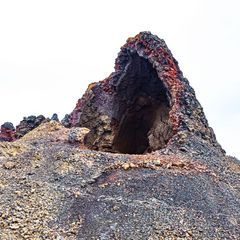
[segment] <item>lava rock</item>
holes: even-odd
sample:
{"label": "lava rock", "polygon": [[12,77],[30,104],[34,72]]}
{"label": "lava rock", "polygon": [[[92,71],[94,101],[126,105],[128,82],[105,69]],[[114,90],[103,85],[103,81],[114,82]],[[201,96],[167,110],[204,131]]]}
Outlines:
{"label": "lava rock", "polygon": [[66,114],[62,120],[61,121],[61,122],[63,126],[68,128],[71,127],[70,119],[70,115],[68,114]]}
{"label": "lava rock", "polygon": [[10,122],[5,122],[2,126],[1,124],[0,133],[0,141],[8,141],[10,142],[15,140],[15,129],[14,125]]}
{"label": "lava rock", "polygon": [[59,119],[57,114],[55,113],[54,113],[51,118],[51,120],[59,122]]}
{"label": "lava rock", "polygon": [[22,137],[26,134],[31,131],[35,128],[37,127],[42,123],[50,121],[50,119],[46,118],[43,115],[35,116],[32,115],[28,117],[24,117],[22,121],[21,121],[19,125],[17,125],[16,130],[16,138],[18,139]]}
{"label": "lava rock", "polygon": [[180,69],[177,62],[163,40],[154,35],[149,32],[141,32],[133,38],[128,39],[126,44],[121,49],[115,62],[115,72],[104,80],[97,83],[90,84],[82,98],[78,100],[75,108],[72,112],[70,118],[70,126],[75,127],[85,127],[90,129],[86,142],[88,147],[96,150],[125,153],[142,153],[165,149],[173,149],[176,145],[186,147],[190,144],[193,138],[198,138],[204,146],[209,144],[222,154],[225,153],[217,141],[214,133],[212,129],[208,124],[202,108],[195,95],[194,91]]}
{"label": "lava rock", "polygon": [[[191,155],[198,149],[196,140],[188,152],[184,153],[176,148],[174,152],[161,154],[160,152],[142,155],[119,154],[89,150],[81,144],[69,144],[67,140],[71,130],[54,121],[50,121],[31,131],[20,140],[8,143],[0,143],[0,239],[74,239],[78,240],[97,239],[120,239],[124,240],[135,239],[223,239],[239,239],[240,235],[239,221],[240,217],[240,205],[239,201],[240,187],[239,177],[240,171],[240,161],[231,157],[219,155],[211,145],[203,147],[203,153]],[[12,150],[17,150],[17,154],[11,155]]]}
{"label": "lava rock", "polygon": [[[164,41],[148,32],[144,32],[128,40],[121,50],[115,65],[115,72],[108,78],[98,83],[91,84],[82,98],[78,102],[71,116],[67,115],[62,124],[55,121],[50,121],[34,127],[47,120],[43,117],[31,116],[23,120],[17,128],[19,136],[31,131],[19,141],[0,143],[0,239],[80,239],[127,239],[240,239],[240,201],[240,161],[235,158],[225,155],[206,119],[202,109],[196,98],[193,90],[179,69],[176,61],[172,56]],[[0,130],[7,131],[15,132],[11,124],[5,124]],[[84,141],[90,149],[80,143]],[[139,153],[137,154],[120,154],[122,153]],[[83,125],[90,129],[82,129]],[[111,152],[121,152],[116,154]]]}
{"label": "lava rock", "polygon": [[75,128],[71,128],[70,133],[69,131],[68,142],[71,143],[82,143],[80,144],[84,143],[84,139],[87,134],[88,134],[90,130],[86,128],[82,128],[76,127]]}

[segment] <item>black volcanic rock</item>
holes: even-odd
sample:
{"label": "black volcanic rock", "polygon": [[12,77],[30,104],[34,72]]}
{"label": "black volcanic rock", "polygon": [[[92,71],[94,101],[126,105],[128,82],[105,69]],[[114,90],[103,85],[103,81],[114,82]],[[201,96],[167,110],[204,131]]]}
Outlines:
{"label": "black volcanic rock", "polygon": [[57,114],[55,113],[54,113],[51,118],[51,120],[59,122],[59,119]]}
{"label": "black volcanic rock", "polygon": [[62,125],[68,128],[71,127],[70,118],[71,116],[68,114],[67,113],[61,121]]}
{"label": "black volcanic rock", "polygon": [[24,117],[20,124],[16,126],[16,138],[18,139],[22,137],[26,134],[31,131],[35,128],[39,126],[41,123],[45,122],[50,121],[49,119],[44,117],[43,115],[35,116],[31,115],[33,116]]}

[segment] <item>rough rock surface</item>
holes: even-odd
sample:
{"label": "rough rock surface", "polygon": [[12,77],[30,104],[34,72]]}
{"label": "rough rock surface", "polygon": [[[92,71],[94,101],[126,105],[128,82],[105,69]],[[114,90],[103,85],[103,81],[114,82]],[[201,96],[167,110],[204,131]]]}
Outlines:
{"label": "rough rock surface", "polygon": [[57,122],[51,121],[40,126],[13,143],[0,143],[0,238],[5,240],[40,239],[144,239],[240,239],[240,165],[238,160],[218,154],[211,146],[204,146],[205,152],[199,155],[195,149],[190,153],[179,150],[169,153],[155,153],[140,155],[118,154],[94,151],[78,145],[68,143],[68,137],[70,130]]}
{"label": "rough rock surface", "polygon": [[20,124],[16,126],[16,134],[15,134],[17,139],[21,138],[22,137],[29,132],[40,125],[40,124],[44,122],[51,121],[47,118],[46,118],[42,115],[36,116],[38,117],[31,115],[33,116],[24,117]]}
{"label": "rough rock surface", "polygon": [[[170,240],[185,239],[240,239],[240,160],[225,155],[206,119],[191,87],[183,76],[170,52],[163,41],[149,33],[144,32],[129,40],[122,49],[116,61],[116,72],[104,81],[90,85],[84,96],[79,101],[71,116],[64,119],[66,127],[75,126],[70,130],[57,121],[42,122],[39,126],[25,134],[28,128],[26,118],[19,129],[23,136],[15,142],[0,142],[0,239],[6,240],[37,239],[64,240],[87,240],[91,239],[112,240],[124,239],[145,240],[166,239]],[[79,134],[87,142],[87,146],[83,145],[81,140],[76,144]],[[90,133],[76,131],[89,126]],[[69,138],[75,139],[73,145]]]}
{"label": "rough rock surface", "polygon": [[68,114],[67,113],[61,121],[62,125],[69,128],[70,126],[71,128],[70,118],[72,117]]}
{"label": "rough rock surface", "polygon": [[1,124],[0,133],[0,142],[2,141],[6,141],[10,142],[15,140],[15,129],[12,123],[10,122],[5,122],[2,126]]}
{"label": "rough rock surface", "polygon": [[196,99],[194,91],[190,86],[188,80],[184,77],[178,66],[177,62],[172,55],[165,42],[149,32],[141,32],[133,38],[129,38],[126,44],[122,47],[115,64],[115,72],[111,74],[108,78],[98,83],[90,84],[84,96],[80,99],[71,115],[71,126],[87,127],[91,130],[87,137],[87,145],[93,149],[113,152],[128,153],[142,153],[162,149],[167,147],[172,148],[184,141],[186,146],[190,146],[193,138],[198,138],[205,143],[209,143],[215,148],[222,151],[221,146],[217,143],[214,132],[209,126],[200,104]]}
{"label": "rough rock surface", "polygon": [[70,133],[69,131],[68,142],[71,143],[79,143],[83,144],[84,143],[84,139],[87,133],[89,133],[90,130],[86,128],[83,128],[77,127],[75,128],[71,128]]}
{"label": "rough rock surface", "polygon": [[57,114],[55,113],[54,113],[51,118],[51,120],[59,122],[59,119]]}
{"label": "rough rock surface", "polygon": [[[2,142],[6,141],[11,142],[22,137],[37,127],[42,123],[50,121],[50,119],[48,118],[46,118],[42,115],[36,116],[30,115],[32,116],[24,117],[23,120],[16,126],[16,130],[14,126],[11,122],[6,122],[1,126],[0,131],[0,142]],[[58,121],[59,121],[58,116],[56,113],[54,113],[51,118],[51,120]]]}

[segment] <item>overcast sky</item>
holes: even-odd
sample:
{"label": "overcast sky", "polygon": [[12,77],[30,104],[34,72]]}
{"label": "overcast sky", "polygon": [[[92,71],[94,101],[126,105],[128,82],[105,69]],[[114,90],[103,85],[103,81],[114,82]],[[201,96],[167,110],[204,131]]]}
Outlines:
{"label": "overcast sky", "polygon": [[177,60],[184,74],[188,79],[195,90],[198,99],[202,105],[210,125],[214,128],[218,140],[228,154],[240,157],[239,135],[240,131],[240,99],[239,95],[240,87],[239,65],[240,51],[240,0],[120,0],[90,0],[84,1],[62,0],[34,0],[24,1],[0,0],[0,123],[11,121],[16,125],[25,116],[42,114],[49,117],[56,111],[61,119],[65,113],[70,113],[74,107],[78,98],[83,94],[89,83],[104,79],[113,71],[114,61],[120,48],[125,42],[128,37],[136,35],[139,31],[150,31],[164,39]]}

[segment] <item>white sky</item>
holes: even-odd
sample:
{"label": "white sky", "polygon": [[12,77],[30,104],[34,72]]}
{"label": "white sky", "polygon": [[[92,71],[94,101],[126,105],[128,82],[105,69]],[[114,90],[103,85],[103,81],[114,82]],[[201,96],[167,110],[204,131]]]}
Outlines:
{"label": "white sky", "polygon": [[240,85],[239,68],[240,46],[240,0],[134,0],[90,0],[84,1],[62,0],[28,0],[0,0],[0,123],[11,120],[15,125],[25,116],[42,114],[49,117],[56,111],[61,119],[65,113],[70,113],[74,107],[78,98],[83,94],[89,83],[104,79],[113,71],[114,61],[120,48],[129,36],[133,36],[142,31],[147,30],[163,38],[179,63],[181,69],[195,90],[198,99],[202,105],[210,125],[214,128],[218,140],[228,154],[240,157],[239,135],[240,131],[240,102],[239,93]]}

